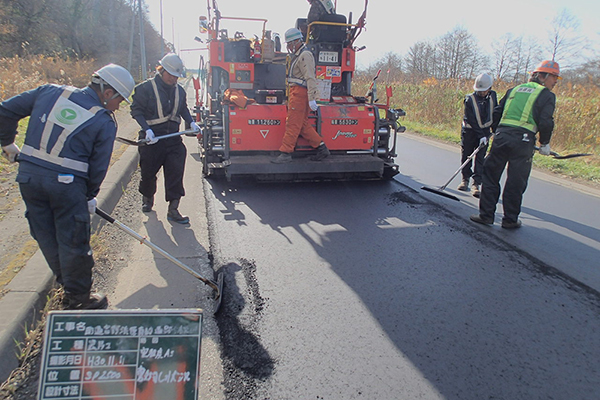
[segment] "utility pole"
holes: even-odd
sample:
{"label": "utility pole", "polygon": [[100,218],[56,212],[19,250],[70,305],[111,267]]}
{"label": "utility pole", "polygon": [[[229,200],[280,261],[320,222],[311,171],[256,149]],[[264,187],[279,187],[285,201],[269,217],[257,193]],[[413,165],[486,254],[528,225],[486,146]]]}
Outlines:
{"label": "utility pole", "polygon": [[164,42],[163,23],[163,0],[160,0],[160,19],[161,39],[161,48],[160,57],[162,58],[164,54]]}
{"label": "utility pole", "polygon": [[144,27],[144,22],[142,4],[142,0],[138,0],[139,15],[140,27],[140,44],[141,60],[141,64],[142,80],[146,81],[147,77],[147,66],[145,46]]}
{"label": "utility pole", "polygon": [[132,3],[132,15],[130,29],[129,53],[128,57],[128,61],[127,70],[134,75],[132,70],[133,48],[134,39],[135,23],[136,11],[136,7],[135,3]]}

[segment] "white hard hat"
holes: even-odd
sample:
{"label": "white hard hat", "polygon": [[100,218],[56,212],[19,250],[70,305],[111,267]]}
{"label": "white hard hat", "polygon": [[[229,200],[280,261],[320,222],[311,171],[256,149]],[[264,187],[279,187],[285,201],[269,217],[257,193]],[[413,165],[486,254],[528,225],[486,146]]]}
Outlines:
{"label": "white hard hat", "polygon": [[493,78],[489,75],[485,73],[483,73],[476,77],[475,82],[473,88],[475,91],[479,91],[481,92],[489,90],[492,87],[493,83]]}
{"label": "white hard hat", "polygon": [[135,81],[129,72],[123,67],[111,63],[101,68],[94,73],[92,77],[92,83],[100,84],[105,83],[109,85],[117,91],[126,101],[130,103],[129,98],[135,87]]}
{"label": "white hard hat", "polygon": [[162,58],[158,63],[170,74],[177,77],[181,77],[181,78],[185,77],[185,68],[182,61],[178,55],[174,53],[169,53]]}
{"label": "white hard hat", "polygon": [[303,38],[301,31],[295,28],[289,28],[285,33],[285,42],[288,43],[298,39],[302,40]]}

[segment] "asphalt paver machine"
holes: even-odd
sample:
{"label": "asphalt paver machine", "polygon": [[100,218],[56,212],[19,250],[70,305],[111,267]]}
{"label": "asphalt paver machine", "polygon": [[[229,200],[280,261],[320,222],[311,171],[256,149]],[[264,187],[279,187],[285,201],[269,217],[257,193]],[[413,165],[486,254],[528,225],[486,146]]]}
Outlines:
{"label": "asphalt paver machine", "polygon": [[[319,109],[309,117],[332,154],[323,161],[311,161],[310,157],[315,151],[300,136],[295,149],[292,162],[285,164],[275,164],[270,162],[278,153],[285,130],[287,110],[286,105],[286,70],[289,64],[289,56],[281,50],[281,38],[267,29],[267,19],[230,17],[223,16],[214,0],[207,0],[208,17],[200,17],[200,30],[207,34],[208,60],[199,74],[203,79],[205,98],[200,100],[195,108],[196,118],[202,128],[198,138],[204,176],[217,177],[251,176],[261,180],[370,179],[389,179],[398,173],[399,167],[394,161],[396,144],[396,133],[404,130],[397,120],[405,114],[403,110],[390,108],[391,87],[386,87],[387,101],[383,104],[378,102],[375,77],[365,97],[352,95],[352,81],[355,71],[355,58],[359,49],[353,44],[365,25],[366,7],[356,24],[351,23],[352,15],[328,14],[321,20],[308,23],[306,18],[297,18],[296,27],[305,33],[306,45],[314,55],[319,92]],[[262,27],[257,34],[251,36],[242,31],[229,32],[221,27],[225,22],[229,25],[253,23]]]}

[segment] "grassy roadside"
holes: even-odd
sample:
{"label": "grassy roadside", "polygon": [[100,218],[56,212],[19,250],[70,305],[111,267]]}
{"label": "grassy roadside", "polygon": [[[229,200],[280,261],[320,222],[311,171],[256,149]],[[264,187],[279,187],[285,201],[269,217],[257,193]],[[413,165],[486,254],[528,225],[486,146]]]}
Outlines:
{"label": "grassy roadside", "polygon": [[[559,160],[535,153],[533,162],[534,168],[548,172],[559,174],[559,175],[576,180],[581,183],[596,187],[600,186],[600,159],[598,155],[564,160]],[[423,123],[408,121],[401,121],[408,131],[434,139],[458,145],[460,144],[460,133],[455,132],[441,126],[423,124]],[[568,154],[574,152],[580,152],[575,150],[565,151],[560,150],[559,154]]]}

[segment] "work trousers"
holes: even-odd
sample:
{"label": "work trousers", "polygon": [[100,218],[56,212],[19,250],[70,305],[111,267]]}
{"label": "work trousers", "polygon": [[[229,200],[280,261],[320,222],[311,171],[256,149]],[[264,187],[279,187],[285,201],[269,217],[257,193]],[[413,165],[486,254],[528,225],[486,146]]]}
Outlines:
{"label": "work trousers", "polygon": [[19,184],[21,194],[26,206],[26,211],[25,215],[29,223],[31,235],[37,242],[58,283],[64,286],[65,291],[74,294],[83,294],[91,291],[92,281],[92,270],[94,262],[90,245],[90,215],[88,211],[86,198],[87,186],[84,178],[73,176],[61,176],[56,172],[21,160],[16,180]]}
{"label": "work trousers", "polygon": [[510,223],[516,222],[521,211],[522,198],[527,186],[532,166],[532,161],[535,144],[535,136],[531,134],[526,134],[515,132],[508,133],[500,132],[495,135],[490,151],[484,162],[483,177],[479,208],[481,216],[485,219],[494,219],[495,212],[500,193],[500,179],[507,164],[507,176],[502,195],[504,214],[503,221]]}
{"label": "work trousers", "polygon": [[321,144],[322,138],[310,123],[308,119],[309,110],[307,89],[301,86],[294,85],[290,87],[289,94],[285,133],[279,151],[286,153],[293,153],[295,147],[299,136],[301,136],[307,140],[312,148],[316,148]]}
{"label": "work trousers", "polygon": [[[473,161],[473,160],[465,165],[462,170],[462,176],[463,180],[468,180],[472,177],[475,184],[480,185],[482,182],[482,173],[485,156],[488,147],[487,145],[479,150]],[[468,158],[475,150],[479,145],[480,138],[472,130],[463,130],[461,133],[461,164],[465,162]]]}
{"label": "work trousers", "polygon": [[168,203],[173,200],[178,200],[185,195],[183,183],[186,155],[186,148],[180,138],[172,138],[176,140],[168,139],[163,139],[154,144],[139,147],[141,176],[141,180],[139,186],[139,190],[142,195],[147,197],[151,197],[155,195],[157,188],[157,174],[161,168],[163,168],[165,193],[165,199]]}

